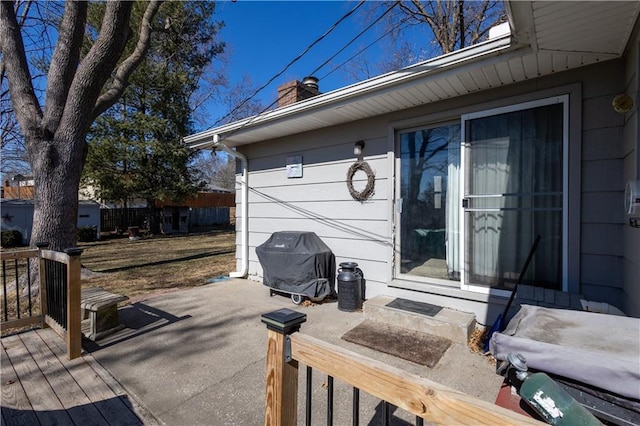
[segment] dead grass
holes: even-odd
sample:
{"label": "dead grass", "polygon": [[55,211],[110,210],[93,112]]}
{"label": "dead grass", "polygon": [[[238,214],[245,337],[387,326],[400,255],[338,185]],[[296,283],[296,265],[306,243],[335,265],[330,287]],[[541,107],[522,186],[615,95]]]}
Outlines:
{"label": "dead grass", "polygon": [[[236,269],[235,252],[235,233],[230,231],[212,231],[204,233],[175,236],[161,236],[132,241],[126,237],[112,238],[90,243],[78,243],[83,250],[82,257],[83,270],[82,287],[101,287],[114,292],[125,295],[134,300],[144,299],[150,295],[175,289],[205,285],[207,279],[225,275]],[[0,321],[23,318],[39,314],[39,292],[30,295],[24,288],[20,293],[19,306],[15,289],[16,276],[24,276],[27,266],[26,262],[21,259],[18,263],[8,259],[0,270],[0,283],[4,291],[0,292]],[[2,327],[0,334],[4,336],[19,330]],[[31,299],[31,315],[29,311],[29,299]]]}
{"label": "dead grass", "polygon": [[131,297],[142,296],[153,293],[206,284],[207,279],[225,275],[236,269],[235,252],[235,233],[227,231],[212,231],[207,233],[176,236],[164,236],[147,238],[136,241],[132,241],[125,237],[90,243],[85,243],[78,245],[83,248],[82,261],[84,270],[82,282],[83,287],[98,287]]}

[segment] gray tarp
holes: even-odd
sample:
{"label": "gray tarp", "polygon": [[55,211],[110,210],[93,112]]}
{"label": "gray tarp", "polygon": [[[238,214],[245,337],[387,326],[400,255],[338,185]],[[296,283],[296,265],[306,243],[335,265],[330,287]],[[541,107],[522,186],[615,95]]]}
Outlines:
{"label": "gray tarp", "polygon": [[334,293],[336,271],[335,258],[332,252],[316,234],[311,232],[283,231],[272,234],[268,240],[256,248],[256,253],[263,269],[263,284],[276,290],[291,293],[300,294],[315,299],[321,299]]}
{"label": "gray tarp", "polygon": [[640,319],[589,312],[546,308],[526,305],[522,305],[520,310],[509,323],[504,332],[493,334],[490,343],[490,351],[498,360],[504,360],[510,352],[523,354],[530,368],[564,377],[626,397],[640,400]]}

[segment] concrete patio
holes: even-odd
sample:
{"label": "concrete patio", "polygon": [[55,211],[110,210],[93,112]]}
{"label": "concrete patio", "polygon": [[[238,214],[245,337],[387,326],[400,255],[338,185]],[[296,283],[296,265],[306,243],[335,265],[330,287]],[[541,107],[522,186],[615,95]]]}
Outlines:
{"label": "concrete patio", "polygon": [[[246,280],[231,279],[192,289],[169,292],[144,300],[132,300],[130,304],[120,309],[120,320],[127,328],[95,343],[85,341],[85,346],[96,360],[111,373],[127,392],[162,423],[169,425],[255,425],[264,423],[266,328],[261,322],[261,314],[284,308],[289,308],[305,313],[308,319],[299,331],[438,382],[489,402],[494,403],[501,381],[486,357],[471,352],[465,345],[453,344],[435,367],[431,369],[341,340],[341,336],[364,319],[363,313],[338,311],[336,302],[307,306],[295,306],[288,297],[279,296],[269,297],[269,289],[258,283]],[[351,424],[351,388],[336,381],[334,416],[335,424]],[[313,383],[313,422],[325,423],[326,416],[326,376],[314,370]],[[381,414],[381,402],[361,393],[360,400],[360,424],[376,423]],[[414,418],[400,409],[392,413],[394,424],[413,424]],[[304,397],[299,397],[299,419],[304,419]],[[300,393],[304,393],[305,374],[301,371]]]}

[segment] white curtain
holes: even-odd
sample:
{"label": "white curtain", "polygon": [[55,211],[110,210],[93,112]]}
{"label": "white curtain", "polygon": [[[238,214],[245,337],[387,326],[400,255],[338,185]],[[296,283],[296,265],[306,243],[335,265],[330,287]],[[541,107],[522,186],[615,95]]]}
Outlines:
{"label": "white curtain", "polygon": [[460,184],[460,147],[461,145],[459,127],[458,132],[450,138],[448,149],[447,188],[445,207],[446,209],[446,253],[447,275],[449,279],[456,280],[460,280],[460,207],[461,203]]}
{"label": "white curtain", "polygon": [[504,207],[504,200],[496,195],[506,193],[510,172],[518,173],[517,167],[511,167],[508,160],[510,144],[509,138],[487,138],[473,143],[473,152],[470,167],[471,194],[484,196],[481,198],[470,198],[470,207],[488,209],[482,212],[472,212],[471,227],[469,237],[473,239],[473,243],[471,247],[470,271],[474,276],[489,277],[497,277],[499,273],[499,266],[503,252],[500,242],[501,233],[504,232],[503,225],[504,212],[496,210]]}

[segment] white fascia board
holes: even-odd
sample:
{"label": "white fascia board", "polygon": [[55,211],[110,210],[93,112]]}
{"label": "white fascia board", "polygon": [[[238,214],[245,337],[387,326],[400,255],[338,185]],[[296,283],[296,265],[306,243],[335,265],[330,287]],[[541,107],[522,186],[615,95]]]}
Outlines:
{"label": "white fascia board", "polygon": [[[201,149],[209,147],[213,144],[213,135],[219,135],[221,141],[240,131],[251,131],[275,121],[298,115],[309,113],[332,104],[348,101],[360,96],[372,95],[379,91],[388,90],[394,86],[444,71],[448,71],[456,67],[488,56],[495,55],[514,47],[511,35],[506,34],[499,38],[491,40],[404,68],[398,71],[388,73],[323,94],[274,110],[185,137],[183,142],[193,149]],[[225,145],[234,146],[233,141],[229,140]]]}

